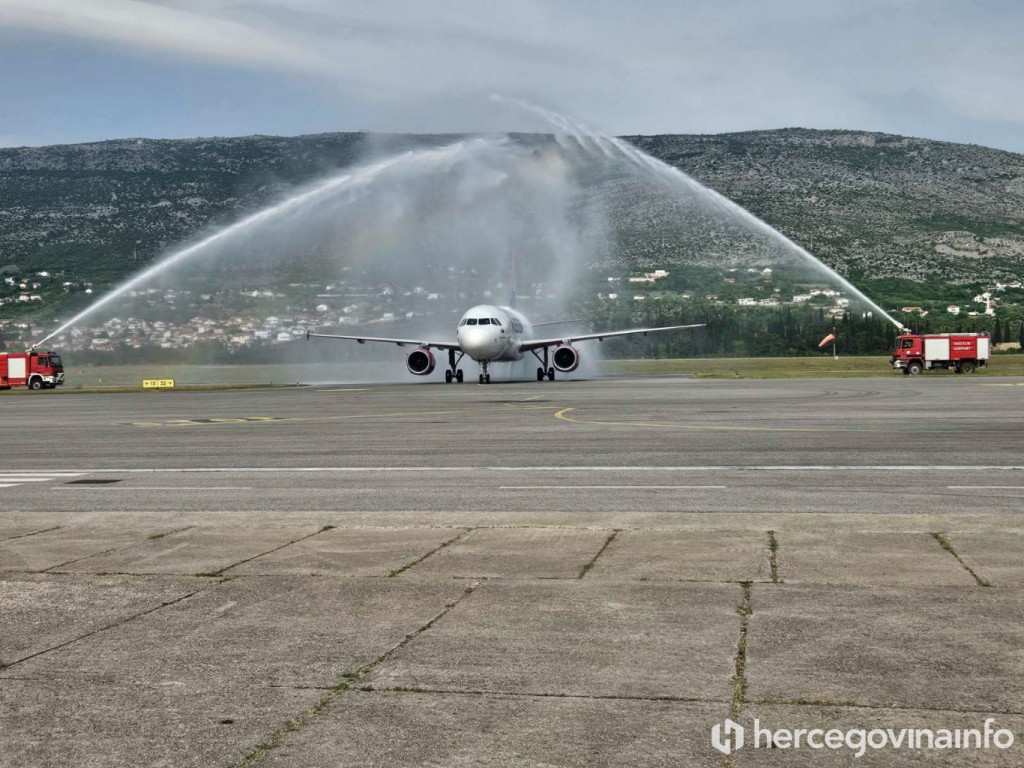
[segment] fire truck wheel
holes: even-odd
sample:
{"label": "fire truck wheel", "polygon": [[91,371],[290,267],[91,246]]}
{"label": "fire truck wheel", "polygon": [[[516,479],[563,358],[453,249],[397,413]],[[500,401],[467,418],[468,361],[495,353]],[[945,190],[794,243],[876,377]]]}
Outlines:
{"label": "fire truck wheel", "polygon": [[917,361],[909,363],[906,369],[910,375],[918,375],[922,373],[923,369],[922,365]]}
{"label": "fire truck wheel", "polygon": [[969,362],[963,362],[960,367],[960,371],[965,374],[970,374],[974,372],[975,368],[973,363]]}
{"label": "fire truck wheel", "polygon": [[39,379],[33,379],[29,385],[30,389],[35,390],[40,390],[43,386],[43,382]]}

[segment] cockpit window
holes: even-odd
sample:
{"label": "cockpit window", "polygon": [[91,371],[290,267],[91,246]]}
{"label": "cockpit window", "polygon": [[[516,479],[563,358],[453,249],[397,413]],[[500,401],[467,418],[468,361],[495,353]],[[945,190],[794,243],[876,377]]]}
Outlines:
{"label": "cockpit window", "polygon": [[498,319],[494,318],[490,319],[492,325],[498,326],[502,326]]}
{"label": "cockpit window", "polygon": [[471,318],[466,320],[466,325],[468,325],[472,326],[477,324],[477,320],[475,318]]}
{"label": "cockpit window", "polygon": [[481,325],[489,325],[491,322],[489,318],[480,318],[478,322],[480,326]]}

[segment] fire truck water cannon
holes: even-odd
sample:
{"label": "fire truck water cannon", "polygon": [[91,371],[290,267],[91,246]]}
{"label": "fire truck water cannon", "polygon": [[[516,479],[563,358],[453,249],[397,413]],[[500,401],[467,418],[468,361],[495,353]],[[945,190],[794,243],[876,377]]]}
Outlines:
{"label": "fire truck water cannon", "polygon": [[905,375],[917,375],[926,370],[953,370],[958,374],[972,374],[979,368],[987,366],[990,355],[990,338],[988,332],[970,333],[917,334],[908,332],[897,337],[896,346],[890,361],[895,369],[902,370]]}

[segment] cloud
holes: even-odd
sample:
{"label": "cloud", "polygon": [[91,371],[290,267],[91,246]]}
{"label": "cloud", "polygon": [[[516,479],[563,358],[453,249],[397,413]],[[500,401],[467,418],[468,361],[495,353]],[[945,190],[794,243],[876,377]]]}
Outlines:
{"label": "cloud", "polygon": [[[1024,124],[1024,58],[1019,53],[1019,40],[1024,38],[1024,6],[1012,0],[797,0],[709,2],[694,0],[649,0],[633,5],[611,0],[521,0],[503,4],[464,0],[427,3],[404,0],[341,3],[331,0],[0,0],[0,24],[116,43],[145,55],[153,53],[307,76],[326,103],[345,103],[370,129],[456,131],[479,129],[537,129],[528,116],[495,112],[485,95],[496,91],[550,104],[597,128],[616,133],[711,132],[797,125],[895,130],[902,125],[929,125],[915,105],[938,105],[959,124],[974,121],[976,126]],[[951,138],[940,123],[928,134]],[[901,94],[914,93],[900,113]]]}
{"label": "cloud", "polygon": [[171,52],[185,56],[219,60],[247,65],[321,73],[329,72],[336,64],[304,48],[298,41],[233,20],[191,10],[135,0],[0,0],[0,26],[34,30],[108,41],[131,47],[143,52],[150,51]]}

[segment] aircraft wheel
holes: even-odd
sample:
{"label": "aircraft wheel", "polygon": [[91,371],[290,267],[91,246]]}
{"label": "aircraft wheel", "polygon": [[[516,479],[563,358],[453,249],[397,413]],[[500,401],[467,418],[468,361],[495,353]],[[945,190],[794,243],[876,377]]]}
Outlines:
{"label": "aircraft wheel", "polygon": [[479,376],[479,384],[483,384],[485,383],[484,376],[482,373]]}
{"label": "aircraft wheel", "polygon": [[447,370],[445,373],[445,380],[448,384],[452,383],[453,379],[453,375],[451,370]]}
{"label": "aircraft wheel", "polygon": [[547,376],[549,381],[554,381],[555,379],[555,369],[552,367],[550,367],[547,372]]}
{"label": "aircraft wheel", "polygon": [[488,373],[484,378],[485,383],[489,384],[490,382],[490,376]]}
{"label": "aircraft wheel", "polygon": [[539,381],[543,381],[545,377],[545,372],[543,368],[538,366],[537,371],[537,380]]}
{"label": "aircraft wheel", "polygon": [[456,372],[455,377],[457,383],[463,383],[464,379],[463,371],[459,368]]}

